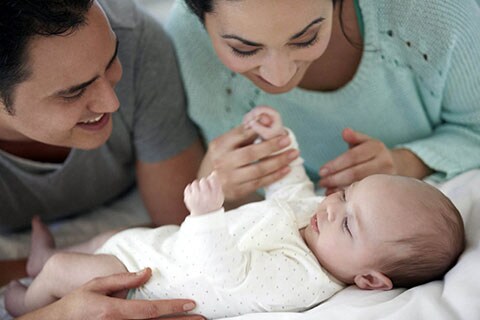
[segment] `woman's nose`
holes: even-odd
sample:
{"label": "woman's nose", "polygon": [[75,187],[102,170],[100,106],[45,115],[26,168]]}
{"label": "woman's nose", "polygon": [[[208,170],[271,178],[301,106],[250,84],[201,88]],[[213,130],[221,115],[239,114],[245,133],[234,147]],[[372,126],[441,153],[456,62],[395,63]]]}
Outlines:
{"label": "woman's nose", "polygon": [[260,74],[262,78],[263,78],[271,84],[277,87],[281,87],[286,85],[292,78],[296,74],[297,68],[295,62],[290,60],[290,58],[286,54],[280,53],[278,54],[272,54],[268,56],[264,62],[260,67]]}

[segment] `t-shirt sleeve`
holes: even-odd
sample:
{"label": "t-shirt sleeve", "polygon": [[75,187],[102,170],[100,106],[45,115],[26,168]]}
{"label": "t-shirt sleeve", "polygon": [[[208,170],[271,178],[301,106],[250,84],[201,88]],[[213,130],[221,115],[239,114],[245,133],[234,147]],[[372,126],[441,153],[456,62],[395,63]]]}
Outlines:
{"label": "t-shirt sleeve", "polygon": [[186,111],[186,101],[174,50],[170,40],[164,31],[160,23],[150,16],[140,12],[141,22],[137,31],[137,53],[135,61],[134,85],[135,93],[135,111],[133,117],[133,138],[135,150],[138,159],[145,162],[154,162],[164,160],[176,155],[192,144],[198,137],[197,129],[188,117]]}

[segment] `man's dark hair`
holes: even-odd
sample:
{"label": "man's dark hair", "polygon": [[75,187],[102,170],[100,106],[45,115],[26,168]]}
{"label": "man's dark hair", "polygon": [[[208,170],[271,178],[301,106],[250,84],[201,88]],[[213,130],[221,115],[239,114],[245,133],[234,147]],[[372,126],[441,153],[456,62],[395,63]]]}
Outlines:
{"label": "man's dark hair", "polygon": [[69,34],[86,23],[86,14],[92,5],[94,0],[0,0],[0,101],[5,105],[6,109],[10,114],[14,114],[13,104],[15,87],[27,79],[30,75],[28,64],[28,43],[34,36],[57,36]]}

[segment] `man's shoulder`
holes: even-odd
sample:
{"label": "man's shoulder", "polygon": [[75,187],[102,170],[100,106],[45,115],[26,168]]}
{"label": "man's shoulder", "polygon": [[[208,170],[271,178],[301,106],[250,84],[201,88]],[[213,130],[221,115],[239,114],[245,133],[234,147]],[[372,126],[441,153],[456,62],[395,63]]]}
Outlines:
{"label": "man's shoulder", "polygon": [[139,24],[141,20],[141,16],[138,5],[136,1],[130,0],[98,0],[101,6],[109,19],[111,25],[113,29],[131,29],[135,28]]}

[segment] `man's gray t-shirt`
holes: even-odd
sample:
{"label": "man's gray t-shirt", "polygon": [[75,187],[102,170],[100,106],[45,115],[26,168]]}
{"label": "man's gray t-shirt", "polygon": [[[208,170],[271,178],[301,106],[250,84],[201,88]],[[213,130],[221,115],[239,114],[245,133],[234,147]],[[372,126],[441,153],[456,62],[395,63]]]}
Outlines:
{"label": "man's gray t-shirt", "polygon": [[171,158],[192,144],[197,137],[197,131],[185,114],[185,99],[172,45],[158,22],[144,13],[130,0],[105,0],[100,2],[106,13],[119,40],[119,50],[118,55],[123,67],[123,77],[115,89],[120,101],[120,110],[112,115],[113,131],[106,144],[94,150],[72,149],[67,159],[61,165],[38,163],[14,157],[0,150],[0,231],[12,230],[29,226],[32,216],[39,215],[45,222],[89,210],[118,198],[135,184],[135,161],[154,162]]}

